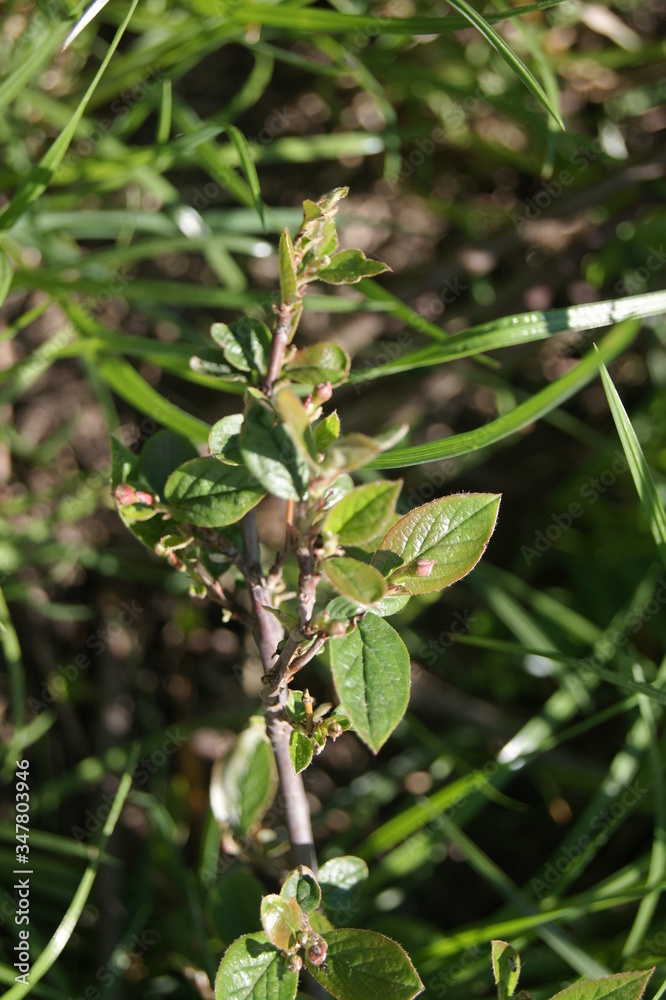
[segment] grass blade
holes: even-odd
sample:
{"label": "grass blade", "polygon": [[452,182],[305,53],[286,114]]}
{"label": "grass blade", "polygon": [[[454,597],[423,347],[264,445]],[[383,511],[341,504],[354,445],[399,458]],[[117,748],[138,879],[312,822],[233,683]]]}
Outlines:
{"label": "grass blade", "polygon": [[70,905],[48,944],[35,961],[30,971],[30,984],[15,983],[5,995],[5,1000],[18,1000],[28,994],[51,968],[70,939],[86,903],[104,855],[106,845],[115,828],[132,783],[132,772],[139,756],[140,748],[138,743],[134,748],[126,770],[121,779],[101,834],[94,858],[85,871]]}
{"label": "grass blade", "polygon": [[619,325],[602,341],[598,350],[588,352],[572,370],[531,397],[506,414],[475,430],[421,445],[392,450],[369,463],[368,468],[383,469],[406,467],[444,458],[456,457],[500,441],[550,412],[572,396],[584,385],[591,381],[604,361],[616,357],[625,350],[634,339],[638,331],[638,321],[631,320]]}
{"label": "grass blade", "polygon": [[531,72],[487,20],[464,0],[448,0],[449,4],[469,21],[499,54],[513,71],[526,88],[549,113],[558,125],[564,130],[564,124],[558,110],[551,101],[544,90]]}
{"label": "grass blade", "polygon": [[252,195],[254,207],[265,230],[264,208],[259,181],[254,160],[250,146],[245,136],[239,128],[229,123],[220,123],[221,129],[227,133],[238,154],[241,166]]}
{"label": "grass blade", "polygon": [[130,8],[117,31],[97,72],[65,128],[56,139],[38,164],[20,186],[11,202],[0,214],[0,232],[8,230],[24,213],[29,206],[33,202],[45,191],[64,157],[89,102],[111,59],[130,21],[139,0],[132,0]]}
{"label": "grass blade", "polygon": [[[409,36],[415,34],[440,34],[469,28],[470,20],[469,16],[451,17],[417,17],[397,18],[350,14],[318,8],[295,9],[286,5],[272,6],[247,2],[237,12],[229,14],[228,23],[244,26],[256,24],[295,31],[337,33],[377,31],[384,34]],[[509,11],[477,15],[485,25],[496,23],[511,17],[542,10],[558,5],[563,0],[546,0],[544,2],[522,6]]]}
{"label": "grass blade", "polygon": [[[430,345],[379,366],[352,373],[350,382],[364,381],[438,364],[491,351],[542,340],[566,331],[585,331],[611,325],[629,318],[642,318],[666,311],[666,292],[661,291],[625,298],[505,317],[479,325],[449,338],[441,331],[415,313],[412,323],[407,314],[413,312],[406,307],[397,305],[393,314],[426,335],[435,337],[434,331],[439,332],[439,340],[446,338],[446,344]],[[392,297],[376,292],[381,286],[370,287],[371,282],[362,282],[360,288],[372,299],[390,302]]]}
{"label": "grass blade", "polygon": [[640,500],[647,517],[661,559],[666,565],[666,513],[659,497],[655,483],[634,429],[605,365],[602,364],[600,368],[603,385],[609,405]]}

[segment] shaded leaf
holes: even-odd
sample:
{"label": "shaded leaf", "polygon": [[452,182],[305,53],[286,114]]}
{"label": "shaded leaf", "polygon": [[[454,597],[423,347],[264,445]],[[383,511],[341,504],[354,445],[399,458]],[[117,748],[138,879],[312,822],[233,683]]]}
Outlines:
{"label": "shaded leaf", "polygon": [[162,429],[155,432],[144,445],[138,464],[138,474],[152,489],[160,497],[164,496],[165,485],[172,472],[182,464],[191,459],[198,457],[198,453],[196,449],[188,439],[167,430]]}
{"label": "shaded leaf", "polygon": [[369,437],[361,433],[355,432],[339,438],[329,447],[324,464],[324,469],[336,469],[348,471],[352,471],[367,464],[375,458],[381,451],[380,446]]}
{"label": "shaded leaf", "polygon": [[378,751],[402,718],[407,707],[410,687],[410,661],[408,652],[399,635],[384,619],[374,615],[369,615],[357,623],[356,629],[344,637],[331,639],[330,650],[333,679],[341,707],[360,737],[374,752]]}
{"label": "shaded leaf", "polygon": [[222,527],[236,522],[262,499],[265,491],[247,469],[227,466],[212,457],[191,459],[173,472],[167,481],[165,488],[165,498],[171,506],[175,517],[179,520],[199,526],[212,527]]}
{"label": "shaded leaf", "polygon": [[361,250],[355,249],[349,249],[338,252],[331,257],[328,265],[317,272],[317,277],[324,282],[334,284],[348,284],[355,283],[366,277],[372,277],[392,269],[389,266],[379,261],[369,260]]}
{"label": "shaded leaf", "polygon": [[404,949],[394,941],[374,931],[354,929],[339,929],[325,933],[324,937],[328,946],[325,968],[314,966],[308,961],[308,969],[317,981],[337,1000],[376,1000],[380,997],[384,1000],[413,1000],[423,989],[423,985]]}
{"label": "shaded leaf", "polygon": [[240,837],[258,828],[264,815],[272,803],[276,793],[278,784],[277,769],[272,748],[266,732],[264,720],[254,719],[241,734],[229,755],[221,761],[215,763],[211,777],[210,802],[215,818],[222,829],[229,830],[234,837]]}
{"label": "shaded leaf", "polygon": [[322,342],[297,352],[285,363],[283,370],[283,376],[287,376],[293,381],[310,385],[314,385],[329,381],[332,385],[336,385],[344,381],[348,375],[351,362],[346,352],[339,346],[334,343]]}
{"label": "shaded leaf", "polygon": [[226,361],[238,369],[248,372],[256,371],[262,375],[266,373],[271,351],[272,336],[270,330],[262,321],[245,316],[242,320],[233,322],[228,325],[224,323],[214,323],[211,328],[211,336],[222,349]]}
{"label": "shaded leaf", "polygon": [[247,866],[239,866],[225,873],[211,887],[208,879],[217,878],[217,873],[201,870],[201,879],[207,890],[205,900],[206,911],[216,935],[226,944],[230,944],[238,935],[255,931],[257,926],[257,915],[260,911],[261,901],[265,890],[262,884]]}
{"label": "shaded leaf", "polygon": [[381,617],[388,617],[402,611],[412,596],[408,594],[387,594],[382,599],[367,606],[360,604],[342,596],[332,599],[326,606],[326,610],[333,620],[346,619],[368,612],[379,615]]}
{"label": "shaded leaf", "polygon": [[362,859],[352,856],[341,856],[328,861],[320,867],[318,878],[321,889],[324,909],[335,923],[349,924],[355,913],[355,901],[360,887],[369,874],[367,864]]}
{"label": "shaded leaf", "polygon": [[427,593],[441,589],[462,578],[476,565],[484,551],[495,526],[501,496],[493,494],[459,494],[435,500],[412,511],[400,519],[386,534],[372,562],[387,578],[391,584],[401,586],[411,594]]}
{"label": "shaded leaf", "polygon": [[281,896],[288,898],[293,897],[304,913],[309,913],[317,908],[321,904],[322,893],[317,879],[312,871],[304,865],[300,865],[289,874],[281,889]]}
{"label": "shaded leaf", "polygon": [[324,561],[324,569],[329,579],[339,592],[364,605],[368,605],[380,600],[387,592],[387,583],[381,573],[373,567],[355,559],[344,556],[330,558]]}
{"label": "shaded leaf", "polygon": [[248,407],[240,437],[240,447],[245,465],[256,478],[270,493],[281,498],[297,500],[301,499],[307,490],[310,479],[309,464],[286,428],[278,419],[272,408],[261,399],[261,393],[248,394]]}
{"label": "shaded leaf", "polygon": [[375,537],[386,531],[391,521],[402,485],[402,479],[395,482],[383,481],[368,483],[354,489],[331,508],[322,526],[322,531],[337,535],[341,545],[355,545]]}
{"label": "shaded leaf", "polygon": [[294,1000],[298,986],[298,974],[288,969],[286,960],[278,949],[274,947],[262,931],[245,935],[234,941],[225,954],[219,967],[215,983],[215,1000],[281,1000]]}
{"label": "shaded leaf", "polygon": [[239,413],[226,416],[217,421],[211,429],[209,437],[209,451],[217,460],[230,465],[242,465],[242,458],[240,447],[240,433],[243,421],[243,414]]}

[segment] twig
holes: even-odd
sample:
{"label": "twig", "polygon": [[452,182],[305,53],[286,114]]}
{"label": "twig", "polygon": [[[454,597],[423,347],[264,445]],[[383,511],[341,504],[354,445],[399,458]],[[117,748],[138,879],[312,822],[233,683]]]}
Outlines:
{"label": "twig", "polygon": [[[316,872],[317,866],[309,807],[301,775],[294,772],[289,752],[289,740],[292,728],[286,720],[284,710],[288,693],[286,685],[278,686],[272,683],[263,685],[262,698],[266,713],[266,728],[276,759],[294,865],[306,865]],[[265,675],[272,676],[276,673],[274,662],[277,647],[284,635],[282,626],[266,607],[267,596],[260,568],[260,553],[255,514],[252,510],[241,522],[246,555],[251,568],[258,567],[258,574],[249,585],[255,616],[255,635],[264,668]]]}
{"label": "twig", "polygon": [[273,385],[279,376],[283,364],[285,351],[293,333],[294,327],[294,320],[298,313],[293,306],[283,302],[276,309],[277,318],[273,335],[270,358],[266,375],[264,380],[260,387],[267,396],[271,394]]}

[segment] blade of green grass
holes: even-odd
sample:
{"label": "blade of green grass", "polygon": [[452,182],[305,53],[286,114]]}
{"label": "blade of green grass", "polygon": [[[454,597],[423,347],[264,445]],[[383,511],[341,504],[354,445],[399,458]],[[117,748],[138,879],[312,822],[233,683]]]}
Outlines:
{"label": "blade of green grass", "polygon": [[85,871],[72,901],[54,934],[44,950],[39,954],[31,968],[29,984],[15,983],[5,995],[5,1000],[18,1000],[27,995],[51,968],[69,941],[83,910],[95,880],[107,844],[116,826],[132,783],[132,771],[138,760],[140,749],[139,745],[135,745],[115,795],[98,843],[95,849],[95,856]]}
{"label": "blade of green grass", "polygon": [[79,104],[72,115],[67,126],[56,139],[38,164],[18,189],[11,201],[0,213],[0,232],[7,230],[20,218],[29,206],[33,202],[45,191],[65,155],[79,123],[91,98],[128,26],[139,0],[131,0],[130,7],[113,39],[97,72]]}
{"label": "blade of green grass", "polygon": [[[516,315],[485,323],[450,337],[433,324],[429,324],[406,306],[396,306],[394,314],[420,332],[446,342],[442,345],[430,345],[379,366],[351,374],[350,381],[355,382],[378,378],[418,368],[427,367],[493,350],[516,346],[549,338],[557,334],[569,331],[584,331],[611,325],[630,318],[643,318],[666,312],[666,292],[660,291],[618,300],[611,300],[559,309]],[[358,286],[370,297],[389,302],[391,298],[382,288],[366,280]]]}
{"label": "blade of green grass", "polygon": [[601,364],[600,368],[601,376],[607,399],[640,500],[647,517],[661,559],[666,565],[666,513],[660,499],[651,473],[639,442],[630,420],[605,365]]}
{"label": "blade of green grass", "polygon": [[[471,20],[467,15],[456,17],[417,17],[397,18],[350,14],[318,8],[296,9],[285,4],[274,6],[245,2],[237,11],[229,14],[229,23],[245,26],[257,24],[294,31],[337,33],[368,31],[399,35],[440,34],[468,28]],[[509,17],[514,17],[555,6],[563,0],[545,0],[545,2],[515,8],[510,11],[477,15],[484,25],[501,22]]]}
{"label": "blade of green grass", "polygon": [[462,455],[474,450],[485,447],[511,435],[550,412],[572,396],[584,385],[591,381],[604,361],[613,359],[623,352],[635,338],[638,332],[638,322],[629,320],[619,325],[603,339],[597,351],[588,352],[571,371],[504,415],[475,430],[421,445],[392,450],[369,463],[368,468],[381,469],[399,468]]}
{"label": "blade of green grass", "polygon": [[527,89],[549,113],[557,124],[564,130],[564,125],[558,109],[550,99],[540,84],[531,72],[493,27],[488,23],[488,19],[480,14],[464,0],[447,0],[450,6],[461,13],[479,32],[498,53]]}
{"label": "blade of green grass", "polygon": [[11,261],[7,253],[4,248],[0,247],[0,305],[1,307],[10,291],[13,278],[13,269]]}
{"label": "blade of green grass", "polygon": [[[650,886],[662,885],[666,874],[666,796],[664,784],[663,764],[659,744],[658,722],[660,713],[655,711],[649,699],[640,696],[638,700],[643,724],[648,738],[648,756],[652,780],[651,799],[654,806],[655,822],[647,881]],[[622,951],[623,957],[632,956],[647,935],[663,890],[656,888],[641,900],[633,923]],[[646,677],[638,664],[634,666],[634,675],[637,680],[644,681]],[[661,676],[666,676],[666,659],[662,665]]]}

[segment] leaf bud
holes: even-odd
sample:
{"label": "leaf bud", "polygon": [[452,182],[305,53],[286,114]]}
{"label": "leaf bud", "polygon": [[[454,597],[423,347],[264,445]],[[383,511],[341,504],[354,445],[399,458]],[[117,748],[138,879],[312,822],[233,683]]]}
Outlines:
{"label": "leaf bud", "polygon": [[307,953],[308,962],[315,966],[321,966],[325,961],[327,953],[327,944],[324,938],[317,934],[311,939]]}

